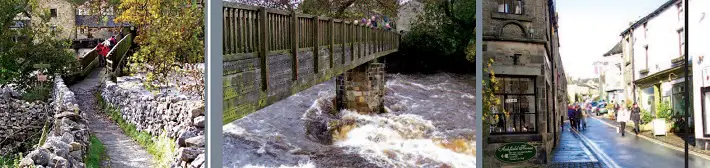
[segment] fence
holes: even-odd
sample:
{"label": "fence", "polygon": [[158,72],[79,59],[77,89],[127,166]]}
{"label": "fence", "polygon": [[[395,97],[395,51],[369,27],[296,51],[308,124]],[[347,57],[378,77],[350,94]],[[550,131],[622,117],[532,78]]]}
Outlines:
{"label": "fence", "polygon": [[[290,53],[293,60],[297,60],[299,50],[312,49],[317,59],[319,49],[325,47],[330,49],[329,65],[318,65],[319,61],[315,59],[313,71],[317,74],[321,66],[327,66],[331,68],[335,65],[332,47],[361,44],[374,46],[357,54],[351,46],[351,61],[368,55],[398,47],[399,34],[381,29],[368,28],[364,25],[338,19],[302,14],[280,10],[239,4],[230,2],[224,2],[223,15],[223,45],[224,61],[236,60],[245,57],[244,53],[251,53],[259,56],[260,60],[262,79],[267,79],[267,53],[274,51],[286,51]],[[293,72],[297,72],[298,61],[291,61]],[[268,80],[262,80],[262,89],[267,89]],[[298,80],[298,73],[291,73],[293,80]],[[341,59],[340,65],[345,63],[345,59]]]}

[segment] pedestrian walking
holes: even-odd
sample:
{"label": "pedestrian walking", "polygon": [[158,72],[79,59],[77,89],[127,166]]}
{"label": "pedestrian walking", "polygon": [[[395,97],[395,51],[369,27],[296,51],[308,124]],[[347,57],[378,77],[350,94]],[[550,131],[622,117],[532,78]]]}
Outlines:
{"label": "pedestrian walking", "polygon": [[631,110],[631,118],[634,123],[634,131],[637,136],[640,131],[640,126],[639,128],[640,122],[640,109],[635,101]]}
{"label": "pedestrian walking", "polygon": [[571,105],[567,106],[567,119],[569,119],[569,122],[570,128],[574,128],[574,108],[575,108],[573,104],[569,104]]}
{"label": "pedestrian walking", "polygon": [[575,113],[575,121],[576,119],[575,123],[576,125],[574,126],[578,129],[576,130],[580,130],[581,122],[583,118],[583,109],[578,105],[576,110]]}
{"label": "pedestrian walking", "polygon": [[618,130],[621,134],[621,136],[624,136],[625,134],[625,130],[626,122],[628,122],[630,117],[630,112],[628,108],[624,107],[622,110],[621,108],[617,114],[617,122],[619,123],[619,127]]}
{"label": "pedestrian walking", "polygon": [[574,105],[569,105],[568,108],[568,119],[570,123],[571,128],[574,128],[574,124],[575,110],[576,106]]}

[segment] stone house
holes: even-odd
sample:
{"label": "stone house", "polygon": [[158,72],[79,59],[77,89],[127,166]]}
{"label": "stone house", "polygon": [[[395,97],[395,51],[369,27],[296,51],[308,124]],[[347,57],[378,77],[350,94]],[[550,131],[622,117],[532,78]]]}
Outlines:
{"label": "stone house", "polygon": [[[49,10],[50,17],[49,24],[51,25],[51,29],[60,30],[60,33],[56,36],[59,38],[70,39],[77,43],[83,40],[96,38],[99,39],[105,39],[117,33],[121,25],[113,22],[114,16],[112,9],[108,9],[101,12],[101,15],[93,15],[88,12],[88,4],[84,4],[79,6],[75,6],[65,0],[40,0],[38,3],[39,7],[46,10]],[[32,22],[38,22],[38,19],[33,19]]]}
{"label": "stone house", "polygon": [[[686,90],[684,86],[683,52],[684,40],[682,39],[684,19],[682,7],[680,0],[669,0],[648,15],[635,22],[628,28],[621,33],[625,70],[630,73],[631,78],[629,81],[629,75],[625,75],[626,88],[632,82],[632,93],[626,92],[627,96],[638,103],[640,107],[654,114],[659,106],[663,102],[669,102],[672,107],[675,114],[682,114],[683,112],[681,105],[686,99],[683,95]],[[627,71],[631,68],[631,72]]]}
{"label": "stone house", "polygon": [[[563,69],[559,52],[560,43],[557,33],[557,17],[554,0],[483,0],[482,12],[483,26],[483,46],[482,50],[484,61],[494,60],[492,68],[498,81],[500,90],[495,94],[501,101],[500,105],[492,109],[490,124],[485,130],[491,134],[484,141],[484,167],[533,167],[550,162],[552,150],[559,142],[562,122],[568,102],[567,90],[567,78]],[[518,149],[528,149],[526,157],[510,158],[510,145],[519,145]],[[483,77],[489,78],[490,74]]]}

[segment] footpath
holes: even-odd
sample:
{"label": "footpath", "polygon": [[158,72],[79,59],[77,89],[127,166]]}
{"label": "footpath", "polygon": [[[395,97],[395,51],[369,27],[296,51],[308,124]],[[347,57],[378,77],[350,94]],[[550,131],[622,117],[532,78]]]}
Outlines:
{"label": "footpath", "polygon": [[608,167],[597,159],[598,157],[590,149],[589,144],[585,144],[586,142],[578,135],[580,134],[571,128],[569,122],[564,122],[564,128],[561,134],[561,138],[559,144],[553,152],[552,158],[552,162],[545,167],[552,168],[604,168]]}
{"label": "footpath", "polygon": [[112,122],[107,115],[101,114],[99,111],[98,103],[94,95],[98,90],[102,80],[105,79],[103,71],[103,68],[97,68],[88,76],[80,82],[71,86],[70,89],[76,94],[76,98],[81,110],[88,116],[89,123],[89,127],[92,133],[103,143],[108,159],[103,161],[101,167],[120,167],[125,168],[152,167],[152,156],[148,152],[132,139],[124,134],[116,123]]}

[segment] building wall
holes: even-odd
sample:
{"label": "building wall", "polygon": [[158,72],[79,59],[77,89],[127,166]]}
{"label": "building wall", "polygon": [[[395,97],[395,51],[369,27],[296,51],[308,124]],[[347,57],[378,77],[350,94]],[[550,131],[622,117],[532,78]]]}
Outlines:
{"label": "building wall", "polygon": [[[634,71],[639,79],[651,74],[670,68],[672,59],[677,58],[681,56],[679,49],[679,36],[677,31],[681,27],[683,23],[678,21],[678,9],[673,5],[664,10],[654,17],[650,18],[646,23],[647,32],[645,31],[643,25],[636,27],[633,32],[634,42],[633,49],[636,68]],[[640,74],[639,71],[648,67],[649,72],[645,75]],[[645,46],[648,45],[648,60],[647,59]],[[646,66],[646,60],[648,62],[648,66]]]}
{"label": "building wall", "polygon": [[[65,0],[40,0],[38,4],[40,8],[48,11],[51,9],[56,9],[57,13],[57,18],[51,18],[49,24],[57,27],[57,30],[61,30],[61,33],[57,35],[60,38],[65,38],[74,39],[75,27],[75,12],[74,8],[70,3]],[[40,20],[32,20],[37,22]]]}
{"label": "building wall", "polygon": [[692,86],[693,101],[695,138],[698,140],[697,147],[707,150],[710,149],[710,142],[708,142],[709,136],[705,136],[706,128],[710,128],[710,113],[710,109],[706,109],[706,116],[703,116],[702,101],[709,104],[705,105],[710,108],[710,99],[704,98],[701,93],[701,88],[710,86],[710,62],[706,61],[707,57],[710,53],[708,46],[710,43],[710,32],[706,31],[710,29],[710,23],[707,15],[710,14],[709,1],[691,1],[689,5],[690,6],[688,22],[690,27],[689,32],[690,39],[689,43],[690,47],[689,55],[693,63],[692,70],[694,76]]}
{"label": "building wall", "polygon": [[635,88],[633,82],[635,79],[633,66],[632,62],[634,58],[633,51],[633,44],[632,40],[633,38],[631,34],[626,34],[628,35],[622,36],[622,53],[624,60],[623,65],[624,67],[623,72],[624,94],[626,98],[635,101],[637,100],[634,93]]}
{"label": "building wall", "polygon": [[[531,77],[535,79],[535,89],[536,133],[516,134],[502,134],[490,135],[485,145],[484,167],[533,166],[548,163],[551,159],[552,150],[559,140],[559,132],[560,122],[553,122],[564,118],[562,114],[566,113],[567,95],[566,77],[560,61],[558,37],[553,33],[550,23],[548,0],[535,0],[525,1],[522,14],[512,14],[498,13],[498,0],[483,0],[483,7],[483,60],[493,59],[494,63],[492,67],[496,75],[509,76],[518,76]],[[515,163],[504,163],[492,155],[498,147],[511,142],[525,142],[536,147],[536,154],[531,160]],[[557,86],[552,84],[555,79]]]}

